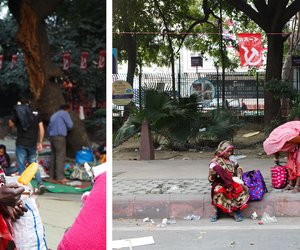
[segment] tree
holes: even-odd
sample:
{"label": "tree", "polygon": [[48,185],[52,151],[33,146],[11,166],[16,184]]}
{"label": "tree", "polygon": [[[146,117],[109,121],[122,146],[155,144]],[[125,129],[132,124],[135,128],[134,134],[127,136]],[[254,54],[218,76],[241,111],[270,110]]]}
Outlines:
{"label": "tree", "polygon": [[[53,63],[51,55],[52,55],[47,34],[47,30],[46,19],[50,16],[54,14],[56,9],[63,4],[62,0],[45,1],[25,0],[21,1],[13,0],[8,0],[8,5],[11,12],[17,21],[19,28],[17,34],[17,42],[23,52],[25,65],[29,80],[30,89],[34,99],[44,115],[46,120],[48,120],[51,114],[58,109],[59,106],[65,102],[61,91],[60,80],[64,74],[60,68]],[[83,124],[75,114],[71,114],[74,123],[74,127],[68,139],[69,155],[73,155],[81,146],[89,146],[89,139],[84,128]],[[77,15],[77,20],[80,19],[81,13],[80,11]],[[74,4],[73,0],[70,4]],[[75,1],[78,3],[83,1]],[[101,3],[99,0],[97,4]],[[96,9],[97,11],[99,4]],[[101,7],[105,9],[102,5]]]}
{"label": "tree", "polygon": [[[224,0],[237,10],[242,12],[255,22],[260,27],[266,32],[268,43],[268,47],[266,71],[266,75],[265,84],[266,84],[273,79],[281,80],[283,61],[284,43],[289,35],[283,33],[286,24],[290,21],[290,20],[300,9],[300,1],[298,0],[291,1],[287,0],[270,0],[268,1],[262,0],[244,1],[236,0]],[[265,96],[265,124],[269,125],[274,118],[281,117],[280,110],[281,105],[280,100],[275,98],[271,92],[266,91]]]}

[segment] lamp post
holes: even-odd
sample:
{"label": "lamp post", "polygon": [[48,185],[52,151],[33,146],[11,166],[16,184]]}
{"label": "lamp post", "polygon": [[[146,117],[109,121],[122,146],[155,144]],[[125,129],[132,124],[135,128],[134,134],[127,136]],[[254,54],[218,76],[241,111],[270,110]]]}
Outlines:
{"label": "lamp post", "polygon": [[223,32],[222,15],[222,0],[220,2],[220,13],[219,24],[220,42],[221,61],[222,71],[222,108],[225,108],[225,56],[223,40]]}

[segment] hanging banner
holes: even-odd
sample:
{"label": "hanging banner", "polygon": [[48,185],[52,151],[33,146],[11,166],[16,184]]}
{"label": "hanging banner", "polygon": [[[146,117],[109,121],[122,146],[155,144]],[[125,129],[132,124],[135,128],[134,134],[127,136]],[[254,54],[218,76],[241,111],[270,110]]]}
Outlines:
{"label": "hanging banner", "polygon": [[106,62],[106,51],[104,50],[100,50],[99,53],[98,63],[98,67],[100,70],[104,70]]}
{"label": "hanging banner", "polygon": [[238,34],[238,40],[240,56],[241,66],[258,66],[256,67],[262,66],[263,62],[262,55],[262,39],[261,34],[257,34],[241,33],[243,34]]}
{"label": "hanging banner", "polygon": [[80,65],[80,69],[84,69],[83,70],[87,69],[87,65],[88,57],[89,53],[86,51],[82,52],[81,53],[81,58]]}
{"label": "hanging banner", "polygon": [[0,55],[0,69],[4,68],[3,67],[3,62],[4,56],[2,55]]}
{"label": "hanging banner", "polygon": [[18,56],[17,55],[17,54],[13,55],[12,56],[12,61],[11,59],[10,69],[14,68],[17,63]]}
{"label": "hanging banner", "polygon": [[70,68],[71,62],[71,57],[69,52],[64,52],[63,55],[63,70],[68,70]]}

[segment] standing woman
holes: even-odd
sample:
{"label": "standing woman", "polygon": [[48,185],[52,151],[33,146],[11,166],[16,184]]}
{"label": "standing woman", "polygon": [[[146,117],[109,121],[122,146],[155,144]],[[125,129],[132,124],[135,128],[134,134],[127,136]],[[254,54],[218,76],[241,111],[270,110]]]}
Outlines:
{"label": "standing woman", "polygon": [[228,141],[222,141],[218,146],[218,148],[215,153],[215,157],[211,161],[209,165],[209,175],[208,179],[212,185],[211,194],[212,200],[212,204],[215,208],[215,212],[211,219],[212,223],[218,220],[218,212],[220,211],[226,214],[229,214],[234,217],[235,221],[239,222],[243,220],[243,218],[240,212],[248,206],[247,203],[249,199],[249,195],[247,187],[245,185],[237,183],[238,182],[237,178],[239,178],[240,183],[242,183],[240,179],[243,173],[242,169],[238,164],[236,159],[233,154],[234,146]]}

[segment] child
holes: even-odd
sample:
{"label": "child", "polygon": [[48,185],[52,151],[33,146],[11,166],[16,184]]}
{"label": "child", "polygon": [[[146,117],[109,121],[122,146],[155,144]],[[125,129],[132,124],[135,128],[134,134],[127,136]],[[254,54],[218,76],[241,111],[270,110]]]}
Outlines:
{"label": "child", "polygon": [[106,162],[106,148],[105,144],[103,144],[98,147],[97,148],[94,152],[97,163],[97,164],[101,164],[105,162]]}
{"label": "child", "polygon": [[2,167],[6,176],[10,176],[12,174],[17,172],[17,168],[13,167],[11,167],[10,162],[10,158],[6,151],[6,146],[2,144],[0,144],[0,167]]}

